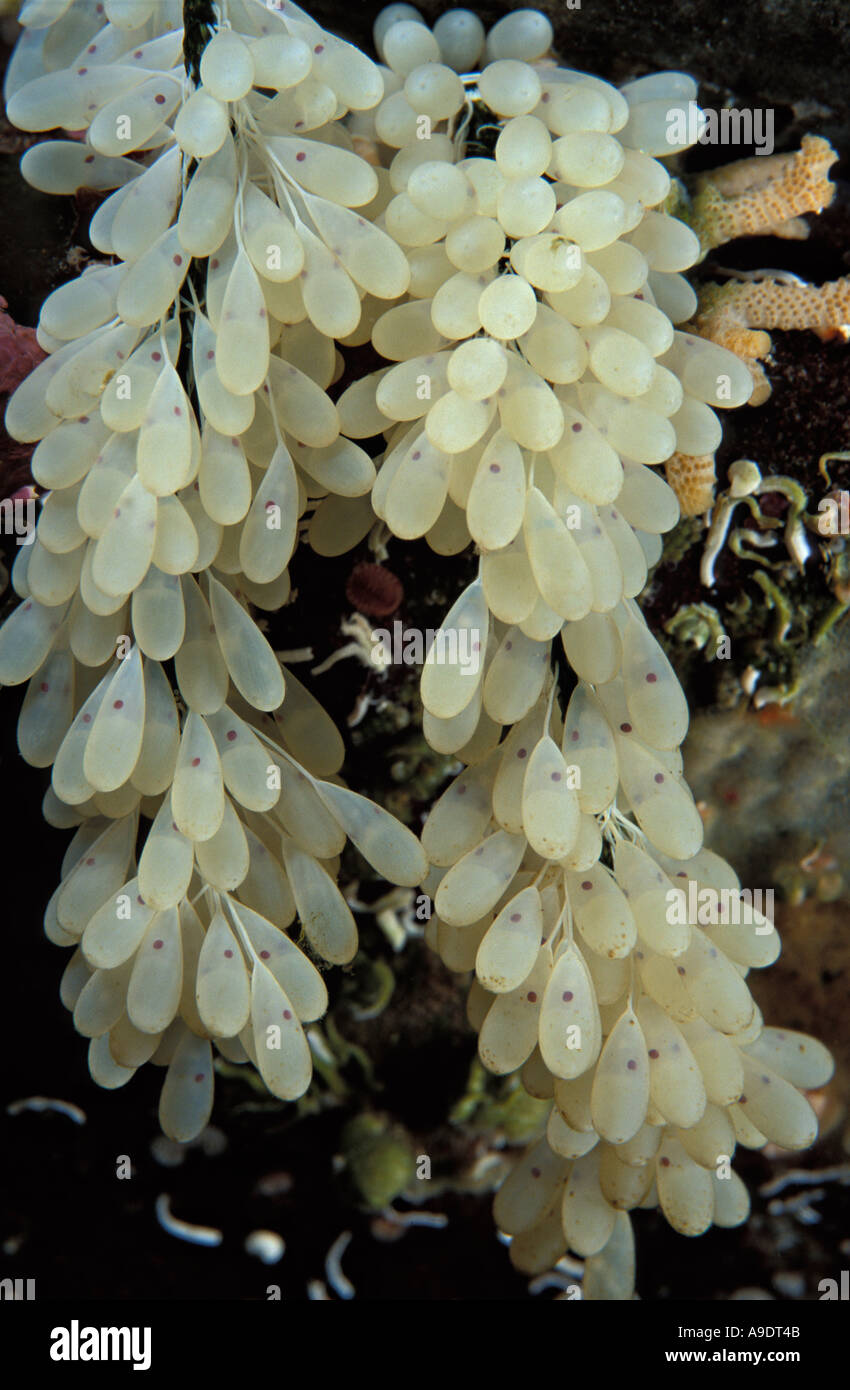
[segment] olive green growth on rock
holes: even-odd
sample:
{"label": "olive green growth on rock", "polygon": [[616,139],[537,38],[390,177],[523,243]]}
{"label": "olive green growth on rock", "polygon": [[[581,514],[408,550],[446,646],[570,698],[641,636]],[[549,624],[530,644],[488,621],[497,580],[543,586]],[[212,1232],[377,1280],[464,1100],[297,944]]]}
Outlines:
{"label": "olive green growth on rock", "polygon": [[343,1130],[341,1146],[348,1174],[366,1206],[375,1211],[383,1210],[405,1191],[414,1178],[416,1169],[415,1159],[409,1139],[401,1127],[388,1122],[386,1118],[372,1113],[362,1113],[350,1121]]}
{"label": "olive green growth on rock", "polygon": [[471,1065],[466,1091],[451,1112],[450,1118],[454,1124],[464,1124],[475,1132],[488,1135],[499,1134],[510,1144],[526,1143],[538,1136],[545,1124],[550,1107],[549,1103],[530,1096],[516,1076],[497,1079],[490,1075],[476,1058]]}

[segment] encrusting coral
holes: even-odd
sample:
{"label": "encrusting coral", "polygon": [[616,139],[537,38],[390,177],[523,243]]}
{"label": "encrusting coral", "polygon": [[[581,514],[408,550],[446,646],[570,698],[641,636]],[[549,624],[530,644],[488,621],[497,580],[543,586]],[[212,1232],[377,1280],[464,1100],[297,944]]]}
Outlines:
{"label": "encrusting coral", "polygon": [[665,462],[665,475],[668,483],[675,493],[683,517],[703,516],[713,506],[715,497],[716,469],[714,452],[699,456],[688,455],[676,452]]}
{"label": "encrusting coral", "polygon": [[[751,374],[732,353],[673,326],[694,316],[696,297],[682,274],[701,254],[697,236],[659,208],[669,191],[667,107],[697,93],[687,75],[661,73],[617,88],[554,63],[546,17],[517,10],[489,31],[468,11],[449,11],[430,32],[410,7],[391,6],[375,24],[380,68],[291,5],[223,0],[194,85],[184,72],[180,4],[116,6],[30,0],[8,80],[9,117],[26,130],[85,130],[85,140],[39,143],[23,158],[24,177],[48,192],[117,188],[92,218],[91,241],[109,259],[53,293],[42,308],[38,340],[50,354],[12,398],[6,424],[16,439],[36,441],[33,475],[47,493],[34,544],[22,550],[12,580],[23,601],[0,632],[0,680],[28,684],[18,728],[22,755],[53,774],[44,809],[50,824],[77,828],[45,920],[50,939],[74,950],[61,987],[100,1085],[121,1086],[146,1059],[168,1067],[159,1114],[167,1134],[191,1139],[211,1113],[213,1046],[230,1062],[252,1061],[275,1096],[291,1100],[310,1084],[310,1049],[302,1027],[326,1009],[322,977],[285,931],[297,918],[314,953],[333,964],[352,960],[358,937],[334,878],[346,836],[391,883],[423,886],[436,907],[426,935],[451,969],[477,972],[468,1005],[484,1065],[551,1105],[546,1133],[519,1162],[497,1196],[496,1217],[519,1269],[546,1270],[569,1248],[585,1258],[584,1297],[629,1299],[634,1281],[630,1209],[657,1205],[685,1235],[745,1220],[748,1196],[729,1165],[736,1144],[805,1147],[817,1131],[804,1091],[829,1076],[829,1054],[810,1038],[763,1027],[744,977],[778,955],[778,934],[757,912],[748,923],[677,913],[682,889],[736,900],[741,886],[727,863],[702,848],[702,821],[681,772],[688,710],[676,677],[635,602],[680,507],[654,469],[676,452],[698,459],[721,439],[716,412],[749,399]],[[480,572],[452,607],[424,665],[421,688],[427,741],[465,766],[429,812],[421,840],[339,781],[342,741],[315,701],[281,665],[250,614],[288,601],[287,565],[308,512],[307,541],[320,556],[353,549],[376,523],[449,556],[475,544]],[[386,364],[329,400],[345,347],[370,341]],[[492,157],[465,157],[464,130],[481,111],[499,132]],[[356,441],[386,435],[378,467]]]}

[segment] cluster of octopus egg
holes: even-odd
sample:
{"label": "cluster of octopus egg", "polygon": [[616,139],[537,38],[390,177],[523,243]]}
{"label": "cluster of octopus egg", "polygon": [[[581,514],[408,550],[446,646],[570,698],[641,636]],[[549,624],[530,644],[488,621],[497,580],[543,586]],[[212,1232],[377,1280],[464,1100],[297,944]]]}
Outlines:
{"label": "cluster of octopus egg", "polygon": [[[336,780],[343,747],[327,716],[276,659],[247,605],[276,610],[289,596],[287,567],[301,528],[320,555],[350,550],[380,517],[393,533],[455,554],[474,541],[482,569],[444,625],[473,661],[427,662],[422,688],[427,739],[467,765],[423,830],[437,912],[428,933],[450,965],[479,972],[470,1003],[486,1064],[554,1102],[547,1136],[503,1188],[496,1215],[522,1268],[547,1268],[567,1245],[589,1258],[585,1294],[622,1298],[630,1285],[629,1208],[658,1202],[679,1230],[742,1219],[746,1207],[736,1180],[712,1177],[720,1142],[809,1142],[812,1117],[794,1087],[818,1084],[828,1065],[817,1044],[763,1032],[742,976],[775,954],[775,935],[668,924],[660,898],[681,875],[716,888],[733,882],[730,869],[700,850],[701,828],[677,753],[688,719],[679,688],[634,603],[677,507],[652,467],[673,452],[706,453],[720,429],[711,407],[746,400],[750,377],[733,356],[672,328],[694,312],[683,270],[697,255],[695,237],[657,209],[667,193],[665,110],[694,94],[690,79],[668,74],[616,89],[553,64],[547,20],[517,11],[485,35],[474,15],[451,11],[430,31],[395,6],[377,22],[381,69],[288,3],[224,0],[195,85],[184,75],[180,4],[30,0],[7,84],[11,119],[27,130],[64,128],[83,138],[38,144],[24,157],[24,176],[47,192],[118,188],[94,214],[91,241],[112,263],[93,267],[45,302],[38,337],[49,356],[11,401],[6,425],[15,438],[37,443],[33,474],[46,496],[35,542],[21,551],[13,582],[23,601],[0,633],[0,681],[29,684],[18,733],[25,758],[54,772],[44,811],[51,824],[78,827],[45,922],[52,940],[75,949],[62,987],[101,1084],[119,1086],[148,1058],[168,1066],[160,1116],[174,1138],[191,1138],[210,1114],[213,1045],[230,1060],[253,1060],[274,1094],[292,1099],[310,1083],[307,1024],[325,1009],[323,980],[284,930],[297,917],[315,955],[344,963],[356,952],[354,921],[333,880],[346,834],[385,878],[411,886],[426,878],[426,857],[410,833]],[[493,159],[464,158],[463,125],[471,70],[487,47],[476,93],[502,127]],[[338,349],[370,341],[390,365],[329,399],[344,366]],[[563,716],[548,671],[556,636],[579,683]],[[358,441],[384,432],[388,443],[378,471]]]}
{"label": "cluster of octopus egg", "polygon": [[[627,1299],[632,1292],[633,1250],[626,1212],[659,1205],[670,1224],[685,1236],[741,1223],[749,1213],[746,1190],[730,1167],[736,1144],[804,1148],[816,1138],[817,1118],[801,1091],[823,1085],[832,1072],[827,1049],[803,1035],[765,1028],[744,979],[750,968],[768,966],[780,952],[777,932],[755,909],[738,924],[727,902],[741,887],[727,863],[701,846],[702,823],[681,773],[680,743],[688,717],[674,675],[630,602],[615,609],[608,670],[599,666],[600,643],[586,624],[567,624],[563,637],[579,679],[561,716],[545,644],[530,643],[515,628],[497,629],[483,670],[483,714],[469,743],[457,753],[465,765],[425,821],[423,844],[433,867],[425,886],[436,904],[428,938],[451,970],[476,972],[467,1008],[485,1067],[497,1075],[519,1074],[530,1095],[553,1102],[545,1135],[522,1159],[496,1198],[496,1223],[512,1238],[511,1257],[523,1272],[542,1273],[569,1250],[588,1259],[584,1296]],[[716,913],[695,921],[686,908],[689,892],[715,903]],[[502,722],[516,721],[499,743]]]}
{"label": "cluster of octopus egg", "polygon": [[[801,1090],[823,1084],[832,1069],[827,1051],[807,1037],[764,1029],[744,977],[778,955],[778,934],[763,917],[701,925],[675,909],[683,889],[737,894],[741,886],[728,864],[702,848],[702,822],[681,771],[688,710],[676,677],[634,602],[679,510],[673,493],[651,469],[672,454],[713,451],[721,430],[711,405],[742,405],[752,385],[738,359],[673,328],[692,313],[693,295],[680,273],[699,255],[695,237],[657,208],[668,190],[660,121],[672,102],[693,98],[688,78],[662,74],[618,90],[550,62],[551,29],[543,15],[519,11],[489,33],[476,92],[502,126],[491,159],[466,157],[450,126],[466,98],[452,68],[472,69],[484,48],[483,28],[467,12],[450,13],[430,32],[393,6],[376,24],[376,43],[398,82],[360,135],[388,147],[393,188],[383,221],[409,253],[409,299],[376,320],[372,343],[397,365],[351,387],[339,403],[350,434],[371,435],[383,415],[395,422],[373,492],[374,509],[396,536],[425,536],[436,551],[453,554],[473,542],[480,557],[479,575],[448,614],[423,671],[424,730],[433,747],[465,764],[424,823],[423,844],[432,867],[425,885],[436,907],[426,935],[450,969],[476,972],[468,1007],[484,1066],[497,1075],[519,1073],[530,1094],[553,1102],[545,1135],[519,1163],[496,1197],[495,1216],[520,1270],[541,1273],[568,1250],[587,1259],[584,1297],[629,1298],[635,1273],[629,1210],[657,1206],[683,1235],[741,1223],[748,1213],[747,1191],[729,1166],[737,1144],[805,1147],[816,1137],[816,1118]],[[558,638],[577,683],[563,713],[552,669],[552,638]]]}
{"label": "cluster of octopus egg", "polygon": [[44,302],[37,337],[48,355],[10,401],[5,424],[14,438],[36,443],[32,468],[43,497],[35,538],[20,550],[12,581],[22,601],[0,630],[0,682],[28,685],[18,724],[19,751],[32,765],[53,768],[43,810],[51,825],[77,828],[44,921],[49,939],[72,950],[61,993],[89,1047],[91,1076],[104,1087],[122,1086],[147,1059],[167,1067],[159,1115],[169,1136],[188,1141],[207,1123],[213,1101],[213,1047],[232,1062],[253,1062],[273,1095],[293,1100],[311,1083],[311,1050],[304,1026],[322,1016],[328,1000],[322,975],[286,931],[297,919],[314,960],[346,964],[357,952],[356,924],[335,880],[347,837],[389,881],[414,886],[427,868],[418,840],[388,814],[339,783],[343,741],[316,701],[280,663],[248,607],[276,609],[286,602],[300,516],[331,498],[367,496],[376,471],[366,452],[343,437],[326,389],[339,369],[335,339],[355,329],[365,288],[389,298],[404,292],[409,269],[395,242],[351,209],[376,197],[377,175],[351,148],[338,113],[377,101],[382,81],[372,63],[289,6],[285,20],[252,0],[221,5],[226,21],[204,50],[197,89],[184,75],[180,5],[47,3],[36,0],[21,12],[26,28],[8,77],[9,116],[25,130],[64,128],[78,137],[35,144],[22,161],[25,178],[48,192],[117,188],[92,218],[91,242],[106,257]]}
{"label": "cluster of octopus egg", "polygon": [[[618,90],[599,80],[558,66],[548,55],[553,35],[548,20],[532,11],[517,11],[495,25],[485,42],[482,24],[467,12],[448,12],[431,31],[392,6],[376,23],[376,43],[388,66],[382,104],[356,118],[357,139],[387,165],[393,193],[379,220],[406,251],[412,275],[406,300],[379,315],[371,332],[374,347],[395,364],[351,385],[338,402],[346,433],[363,439],[383,428],[389,443],[373,496],[373,508],[398,537],[425,536],[438,552],[453,553],[473,541],[482,555],[482,579],[492,612],[537,637],[554,635],[563,619],[581,616],[593,583],[611,589],[617,568],[612,559],[623,526],[604,509],[620,495],[626,520],[655,535],[671,528],[679,514],[674,494],[651,469],[674,455],[700,456],[716,449],[722,430],[713,406],[740,406],[752,390],[749,373],[735,356],[673,327],[693,315],[696,300],[681,272],[699,258],[699,241],[683,223],[659,210],[670,188],[669,174],[656,156],[676,153],[666,113],[694,99],[697,86],[683,74],[657,74]],[[486,108],[499,131],[492,157],[465,156],[466,108],[475,101]],[[649,558],[657,558],[657,541],[646,541]],[[461,79],[481,59],[481,73]]]}

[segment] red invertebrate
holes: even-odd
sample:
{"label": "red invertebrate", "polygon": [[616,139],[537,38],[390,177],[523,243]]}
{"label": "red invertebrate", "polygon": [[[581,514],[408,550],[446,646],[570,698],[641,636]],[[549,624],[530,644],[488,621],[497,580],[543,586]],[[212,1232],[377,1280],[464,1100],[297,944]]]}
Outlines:
{"label": "red invertebrate", "polygon": [[378,564],[362,561],[354,567],[348,579],[345,592],[347,600],[360,612],[373,617],[387,617],[397,610],[404,598],[404,591],[400,580],[389,570]]}

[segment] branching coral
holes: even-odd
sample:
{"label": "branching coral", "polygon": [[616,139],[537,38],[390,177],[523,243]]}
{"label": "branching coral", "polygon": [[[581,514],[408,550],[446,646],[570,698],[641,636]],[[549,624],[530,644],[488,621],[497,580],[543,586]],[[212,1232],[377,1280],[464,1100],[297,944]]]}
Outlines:
{"label": "branching coral", "polygon": [[761,363],[771,350],[771,339],[766,329],[810,330],[824,337],[833,336],[850,322],[850,276],[816,286],[786,278],[766,276],[754,280],[705,285],[700,289],[699,306],[693,325],[697,333],[730,350],[746,362],[753,376],[753,390],[749,404],[759,405],[767,399],[771,388]]}
{"label": "branching coral", "polygon": [[[681,772],[688,711],[676,678],[634,601],[680,508],[653,466],[714,450],[722,432],[715,411],[747,400],[751,375],[732,353],[673,326],[693,316],[695,296],[681,273],[699,257],[698,237],[666,213],[669,99],[693,99],[696,85],[682,74],[657,74],[622,89],[554,64],[546,18],[520,11],[492,28],[451,13],[434,29],[384,14],[375,26],[381,69],[290,5],[223,0],[193,83],[184,73],[179,5],[140,3],[105,25],[82,4],[32,1],[10,77],[10,116],[26,129],[85,129],[85,140],[40,143],[22,161],[25,177],[47,191],[119,187],[93,217],[91,240],[113,263],[94,266],[45,302],[38,337],[51,356],[21,386],[7,413],[10,432],[37,445],[33,475],[50,494],[13,578],[23,602],[0,632],[0,679],[29,685],[18,728],[22,755],[53,772],[44,812],[51,824],[78,827],[45,921],[51,939],[74,950],[62,987],[101,1085],[121,1086],[146,1059],[168,1066],[160,1113],[167,1133],[188,1139],[205,1124],[211,1105],[212,1044],[229,1062],[253,1061],[275,1096],[295,1098],[310,1084],[310,1054],[301,1025],[324,1012],[325,984],[285,931],[297,918],[315,955],[335,964],[354,958],[356,927],[333,878],[346,835],[391,883],[423,886],[436,904],[427,937],[452,969],[477,972],[468,1007],[484,1065],[550,1105],[546,1131],[500,1190],[495,1214],[520,1269],[547,1270],[568,1248],[587,1258],[585,1297],[630,1298],[634,1273],[629,1209],[656,1205],[686,1235],[745,1219],[747,1194],[728,1166],[735,1144],[805,1146],[817,1127],[801,1089],[823,1082],[830,1060],[818,1043],[764,1027],[743,977],[779,952],[771,923],[680,916],[681,889],[737,897],[740,885],[726,862],[702,849],[702,821]],[[390,816],[339,783],[342,742],[313,699],[279,663],[249,610],[280,608],[299,529],[319,555],[342,554],[367,536],[378,516],[392,534],[452,556],[475,543],[480,573],[455,602],[425,662],[421,690],[430,747],[465,764],[430,812],[420,843]],[[386,364],[329,399],[345,347],[370,341]],[[465,157],[464,132],[483,110],[496,137],[493,157]],[[359,440],[385,435],[378,472]]]}
{"label": "branching coral", "polygon": [[827,174],[838,157],[827,141],[821,137],[805,135],[799,152],[741,160],[700,176],[688,220],[699,237],[703,254],[740,236],[773,235],[781,237],[804,238],[808,235],[807,225],[800,219],[803,213],[820,213],[831,201],[836,191]]}
{"label": "branching coral", "polygon": [[[698,177],[693,202],[679,200],[678,209],[699,237],[702,255],[740,236],[772,235],[805,239],[809,227],[800,214],[821,212],[833,199],[835,188],[827,175],[837,156],[825,139],[808,135],[796,154],[741,160]],[[770,385],[762,364],[772,349],[768,329],[812,330],[825,337],[839,332],[850,318],[850,277],[815,287],[792,276],[744,275],[741,280],[700,286],[698,310],[687,328],[736,354],[748,367],[753,378],[749,404],[760,405],[770,396]],[[667,462],[666,477],[678,496],[683,515],[701,516],[713,506],[716,479],[713,449],[694,457],[678,452]]]}

